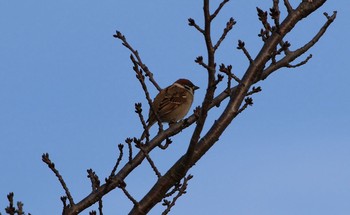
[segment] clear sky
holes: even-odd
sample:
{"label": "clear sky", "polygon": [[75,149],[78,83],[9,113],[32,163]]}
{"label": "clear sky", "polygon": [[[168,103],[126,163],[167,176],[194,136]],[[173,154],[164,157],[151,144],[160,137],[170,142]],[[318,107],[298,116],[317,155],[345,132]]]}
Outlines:
{"label": "clear sky", "polygon": [[[145,111],[149,110],[129,59],[130,53],[112,36],[117,29],[125,34],[129,42],[137,49],[161,86],[165,87],[181,76],[188,78],[201,88],[196,95],[193,107],[201,103],[205,90],[206,75],[204,70],[193,62],[196,57],[205,54],[204,41],[197,31],[186,24],[190,16],[202,25],[202,1],[140,1],[89,1],[52,1],[36,0],[19,2],[0,0],[0,172],[0,206],[2,214],[7,203],[6,194],[11,191],[15,193],[15,199],[25,203],[25,211],[34,214],[61,214],[62,205],[59,198],[65,194],[53,173],[41,161],[41,154],[47,151],[66,181],[76,202],[88,194],[91,188],[85,169],[92,168],[103,180],[110,172],[118,155],[117,144],[123,142],[127,137],[141,135],[142,128],[134,111],[134,102],[143,102]],[[190,182],[187,194],[178,200],[171,214],[297,215],[348,215],[350,211],[350,97],[348,91],[349,74],[350,3],[346,1],[329,1],[309,19],[305,19],[288,38],[293,50],[308,41],[326,20],[322,13],[337,10],[339,16],[321,40],[310,51],[313,57],[306,66],[281,70],[259,85],[264,91],[254,96],[254,106],[249,108],[234,121],[218,142],[190,172],[194,177]],[[220,34],[230,16],[234,17],[237,24],[222,45],[217,57],[217,63],[232,64],[234,72],[240,77],[247,67],[247,61],[242,53],[236,49],[238,39],[244,40],[253,57],[263,44],[257,36],[261,27],[256,15],[256,5],[268,11],[272,1],[254,1],[232,0],[213,24],[214,37]],[[193,126],[179,135],[167,151],[155,150],[151,155],[162,173],[186,150]],[[146,162],[126,179],[128,191],[139,200],[155,181],[156,177]],[[108,194],[104,200],[105,214],[126,214],[132,206],[119,189]],[[222,108],[211,111],[208,122],[215,120]],[[158,206],[149,214],[160,214],[163,206]],[[294,7],[300,0],[290,0]],[[151,87],[151,94],[157,91]]]}

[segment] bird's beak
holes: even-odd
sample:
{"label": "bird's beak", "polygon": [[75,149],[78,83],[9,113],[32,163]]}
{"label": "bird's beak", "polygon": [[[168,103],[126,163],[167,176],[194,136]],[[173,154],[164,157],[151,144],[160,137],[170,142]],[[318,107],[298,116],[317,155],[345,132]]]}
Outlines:
{"label": "bird's beak", "polygon": [[198,86],[194,86],[193,89],[194,91],[200,88]]}

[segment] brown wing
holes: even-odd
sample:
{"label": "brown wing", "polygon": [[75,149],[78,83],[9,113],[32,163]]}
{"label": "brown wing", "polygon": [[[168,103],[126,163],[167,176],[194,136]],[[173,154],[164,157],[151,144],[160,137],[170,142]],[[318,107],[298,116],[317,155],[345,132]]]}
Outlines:
{"label": "brown wing", "polygon": [[[160,92],[156,97],[153,104],[155,109],[161,120],[165,116],[175,109],[185,101],[186,97],[186,90],[184,89],[172,86],[169,86],[169,87]],[[155,117],[153,113],[154,112],[150,112],[149,121],[156,121]]]}
{"label": "brown wing", "polygon": [[185,102],[186,98],[186,90],[184,89],[172,86],[171,86],[165,90],[165,94],[163,99],[161,101],[158,106],[158,112],[160,115],[160,119],[163,116],[168,114],[175,109]]}

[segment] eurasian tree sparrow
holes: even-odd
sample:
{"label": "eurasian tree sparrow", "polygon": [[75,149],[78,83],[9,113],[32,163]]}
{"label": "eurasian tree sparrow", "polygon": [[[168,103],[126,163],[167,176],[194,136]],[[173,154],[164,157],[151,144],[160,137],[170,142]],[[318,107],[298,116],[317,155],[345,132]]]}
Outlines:
{"label": "eurasian tree sparrow", "polygon": [[[192,104],[195,90],[199,89],[199,87],[195,86],[192,82],[186,79],[179,79],[171,85],[161,90],[155,98],[153,102],[153,106],[154,110],[159,118],[161,122],[173,123],[185,117],[189,110]],[[150,128],[151,126],[157,122],[156,114],[150,109],[149,113],[149,117],[147,121],[148,123],[146,129],[141,136],[141,140],[145,138],[146,133]]]}

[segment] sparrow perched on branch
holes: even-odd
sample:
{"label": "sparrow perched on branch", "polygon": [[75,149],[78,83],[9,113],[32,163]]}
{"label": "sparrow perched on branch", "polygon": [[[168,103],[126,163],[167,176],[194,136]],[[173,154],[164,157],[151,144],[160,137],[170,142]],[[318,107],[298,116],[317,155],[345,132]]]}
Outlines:
{"label": "sparrow perched on branch", "polygon": [[[156,112],[158,117],[161,122],[173,123],[185,117],[189,110],[192,104],[195,90],[199,89],[199,87],[195,86],[192,82],[186,79],[179,79],[171,85],[161,90],[155,98],[152,104],[155,112]],[[144,138],[151,126],[157,122],[157,117],[150,107],[149,116],[147,122],[147,126],[141,137],[141,141]]]}

